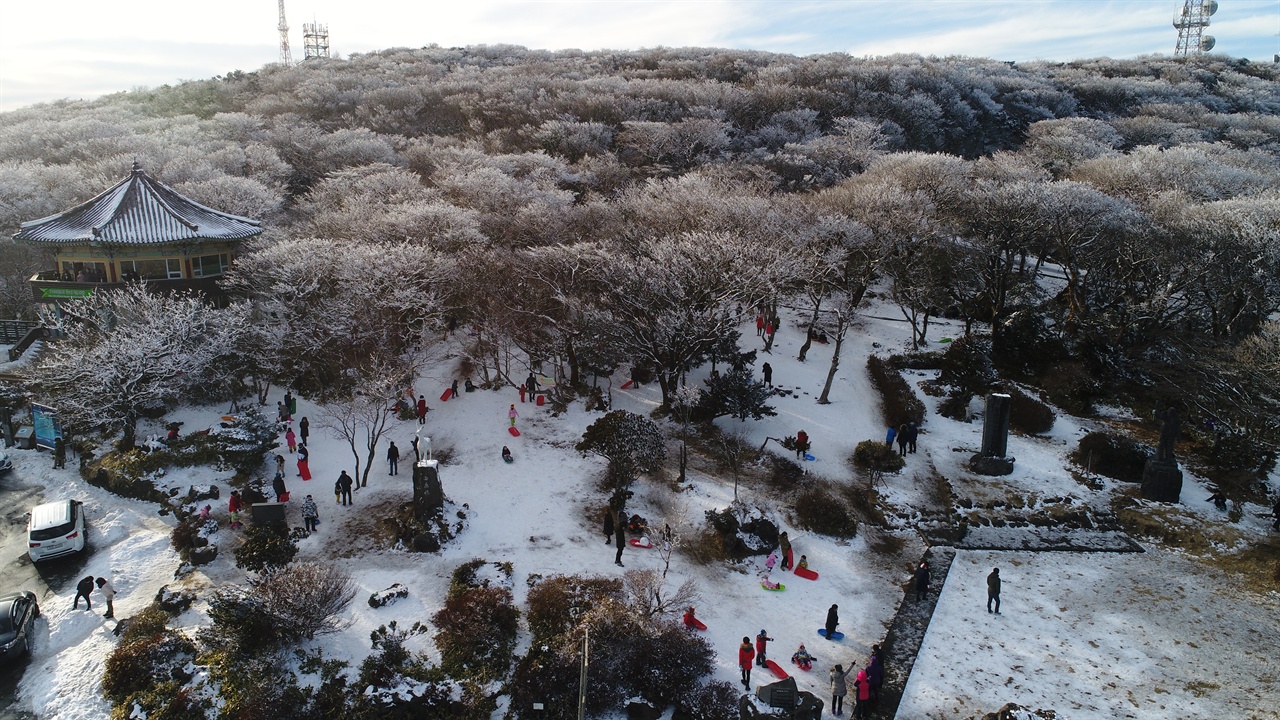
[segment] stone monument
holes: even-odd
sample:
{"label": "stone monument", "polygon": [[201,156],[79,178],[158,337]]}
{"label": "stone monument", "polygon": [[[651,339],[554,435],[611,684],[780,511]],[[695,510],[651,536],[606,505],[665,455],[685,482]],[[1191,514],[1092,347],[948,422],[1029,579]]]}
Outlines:
{"label": "stone monument", "polygon": [[969,466],[972,471],[979,474],[993,476],[1009,475],[1013,470],[1014,458],[1007,457],[1007,443],[1011,406],[1011,396],[1007,394],[993,393],[987,396],[983,432],[983,442],[981,451],[970,458]]}
{"label": "stone monument", "polygon": [[1176,409],[1170,408],[1163,410],[1157,409],[1156,418],[1163,422],[1155,456],[1148,459],[1144,467],[1141,491],[1143,498],[1161,502],[1179,502],[1182,483],[1182,473],[1178,465],[1174,452],[1174,444],[1179,435],[1180,421]]}

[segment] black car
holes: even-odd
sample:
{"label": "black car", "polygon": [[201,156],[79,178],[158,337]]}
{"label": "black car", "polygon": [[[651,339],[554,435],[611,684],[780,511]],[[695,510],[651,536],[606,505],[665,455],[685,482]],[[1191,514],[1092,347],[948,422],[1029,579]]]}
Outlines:
{"label": "black car", "polygon": [[28,591],[0,596],[0,659],[6,660],[25,655],[29,653],[35,621],[40,612],[35,595]]}

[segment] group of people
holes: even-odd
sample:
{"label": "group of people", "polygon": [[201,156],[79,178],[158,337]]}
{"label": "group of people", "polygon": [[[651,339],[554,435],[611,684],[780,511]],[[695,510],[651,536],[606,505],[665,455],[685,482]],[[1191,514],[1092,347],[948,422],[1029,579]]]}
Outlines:
{"label": "group of people", "polygon": [[853,683],[855,690],[855,702],[853,718],[870,718],[870,708],[878,702],[883,681],[883,660],[881,646],[873,645],[868,663],[860,670],[852,662],[847,670],[840,664],[835,665],[829,672],[832,701],[832,713],[838,717],[842,716],[844,699],[848,693],[848,677],[858,670]]}
{"label": "group of people", "polygon": [[917,424],[913,421],[908,423],[904,423],[896,428],[890,424],[886,436],[886,444],[890,449],[894,446],[895,439],[898,445],[900,455],[905,457],[908,452],[913,453],[917,452],[917,441],[919,430]]}
{"label": "group of people", "polygon": [[90,575],[80,580],[76,587],[77,593],[73,602],[73,609],[76,609],[81,598],[85,600],[87,612],[92,610],[90,596],[95,586],[103,596],[108,608],[102,617],[110,619],[114,618],[113,601],[115,594],[115,590],[109,581],[103,577],[94,578],[94,576]]}

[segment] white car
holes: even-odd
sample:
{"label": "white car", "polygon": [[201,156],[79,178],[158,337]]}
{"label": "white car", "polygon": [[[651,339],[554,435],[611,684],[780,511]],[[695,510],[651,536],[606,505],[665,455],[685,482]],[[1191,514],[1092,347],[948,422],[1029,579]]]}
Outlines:
{"label": "white car", "polygon": [[28,528],[29,544],[28,553],[33,562],[49,559],[79,552],[85,548],[85,522],[81,502],[73,500],[65,500],[39,505],[32,509]]}

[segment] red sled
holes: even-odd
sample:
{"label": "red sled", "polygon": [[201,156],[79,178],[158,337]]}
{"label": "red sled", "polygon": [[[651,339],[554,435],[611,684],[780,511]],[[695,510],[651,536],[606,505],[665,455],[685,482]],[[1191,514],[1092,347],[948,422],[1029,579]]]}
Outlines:
{"label": "red sled", "polygon": [[285,492],[278,495],[277,502],[283,503],[288,502],[290,497],[290,492]]}
{"label": "red sled", "polygon": [[707,631],[707,625],[697,618],[685,619],[685,626],[702,631]]}
{"label": "red sled", "polygon": [[634,547],[646,549],[652,548],[653,544],[647,541],[647,538],[634,538],[629,540],[629,544]]}
{"label": "red sled", "polygon": [[508,428],[508,432],[514,437],[519,437],[521,433],[516,427],[512,426]]}
{"label": "red sled", "polygon": [[765,662],[767,668],[773,672],[778,679],[785,679],[789,677],[789,675],[786,670],[773,660],[770,659]]}
{"label": "red sled", "polygon": [[802,578],[817,581],[819,574],[807,568],[798,568],[794,571],[796,575]]}
{"label": "red sled", "polygon": [[798,662],[793,659],[793,663],[802,670],[808,671],[812,671],[812,662],[802,663]]}
{"label": "red sled", "polygon": [[439,399],[443,402],[447,402],[452,396],[452,388],[447,388],[443,393]]}
{"label": "red sled", "polygon": [[536,406],[544,406],[545,402],[545,395],[538,394],[536,398]]}
{"label": "red sled", "polygon": [[633,380],[629,380],[621,385],[621,389],[629,389],[633,386],[634,382]]}

